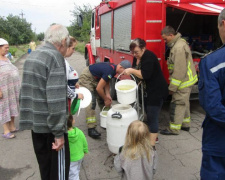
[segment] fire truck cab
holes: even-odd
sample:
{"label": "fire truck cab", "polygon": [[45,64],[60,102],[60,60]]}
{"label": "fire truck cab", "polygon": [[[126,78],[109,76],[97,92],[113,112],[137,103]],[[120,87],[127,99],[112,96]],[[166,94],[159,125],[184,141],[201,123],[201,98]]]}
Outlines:
{"label": "fire truck cab", "polygon": [[85,49],[85,57],[87,65],[100,62],[109,62],[117,64],[126,58],[132,62],[133,58],[129,50],[129,46],[132,40],[136,38],[141,38],[145,40],[147,45],[146,48],[154,52],[158,58],[160,64],[164,75],[169,84],[169,76],[167,66],[167,47],[161,37],[161,30],[167,25],[174,27],[174,29],[181,33],[183,38],[187,40],[190,46],[193,55],[194,63],[198,72],[198,65],[201,56],[221,46],[222,44],[219,37],[217,26],[217,21],[218,15],[225,6],[225,2],[222,0],[114,0],[110,1],[104,0],[92,11],[92,17],[90,39],[90,43],[86,44]]}

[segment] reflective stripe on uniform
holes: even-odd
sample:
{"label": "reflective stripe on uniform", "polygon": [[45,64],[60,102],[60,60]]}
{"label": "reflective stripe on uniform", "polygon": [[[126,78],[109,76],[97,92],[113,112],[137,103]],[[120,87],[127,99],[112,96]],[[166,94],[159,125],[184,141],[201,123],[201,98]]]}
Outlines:
{"label": "reflective stripe on uniform", "polygon": [[182,83],[181,84],[179,88],[177,89],[182,89],[190,86],[195,84],[198,80],[197,75],[195,75],[195,76],[192,80],[186,81]]}
{"label": "reflective stripe on uniform", "polygon": [[176,80],[178,79],[171,78],[171,84],[175,85],[176,86],[180,86],[181,82],[182,81]]}
{"label": "reflective stripe on uniform", "polygon": [[[178,89],[181,89],[186,88],[195,84],[198,80],[198,78],[196,74],[193,78],[193,74],[190,65],[191,67],[191,64],[189,60],[188,62],[187,74],[189,78],[189,79],[188,81],[182,82],[179,80],[172,78],[171,79],[171,84],[176,85],[174,86],[178,86]],[[170,68],[170,65],[169,66]]]}
{"label": "reflective stripe on uniform", "polygon": [[191,65],[190,61],[188,61],[188,69],[187,73],[189,78],[189,80],[181,83],[180,87],[177,89],[182,89],[190,86],[195,84],[198,80],[197,76],[196,74],[193,78],[193,74],[192,71],[190,67]]}
{"label": "reflective stripe on uniform", "polygon": [[86,122],[89,123],[95,123],[96,121],[96,117],[94,116],[92,117],[90,117],[86,118]]}
{"label": "reflective stripe on uniform", "polygon": [[170,129],[179,130],[181,129],[181,124],[174,124],[170,123]]}
{"label": "reflective stripe on uniform", "polygon": [[224,68],[225,67],[225,63],[220,63],[220,64],[210,69],[211,72],[214,73],[216,72],[222,68]]}
{"label": "reflective stripe on uniform", "polygon": [[184,118],[183,123],[190,123],[190,117],[186,117],[188,118]]}
{"label": "reflective stripe on uniform", "polygon": [[170,70],[174,69],[174,64],[169,64],[168,67],[169,71]]}

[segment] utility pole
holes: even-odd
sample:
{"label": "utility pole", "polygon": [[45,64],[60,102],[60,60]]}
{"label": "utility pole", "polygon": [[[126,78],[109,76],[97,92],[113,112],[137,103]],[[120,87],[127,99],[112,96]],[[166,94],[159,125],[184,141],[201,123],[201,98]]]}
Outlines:
{"label": "utility pole", "polygon": [[25,15],[23,12],[23,10],[21,10],[21,14],[18,15],[22,15],[21,16],[23,20],[23,16]]}

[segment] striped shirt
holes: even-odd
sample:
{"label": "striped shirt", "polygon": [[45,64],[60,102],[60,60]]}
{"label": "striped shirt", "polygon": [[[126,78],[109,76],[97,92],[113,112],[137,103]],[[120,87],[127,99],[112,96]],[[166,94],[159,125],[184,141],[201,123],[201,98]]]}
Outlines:
{"label": "striped shirt", "polygon": [[24,63],[23,76],[20,95],[20,120],[19,122],[21,130],[32,129],[36,133],[53,133],[55,137],[61,137],[67,130],[66,126],[68,110],[67,95],[67,84],[65,66],[65,62],[64,58],[61,54],[52,44],[46,43],[45,45],[30,54]]}

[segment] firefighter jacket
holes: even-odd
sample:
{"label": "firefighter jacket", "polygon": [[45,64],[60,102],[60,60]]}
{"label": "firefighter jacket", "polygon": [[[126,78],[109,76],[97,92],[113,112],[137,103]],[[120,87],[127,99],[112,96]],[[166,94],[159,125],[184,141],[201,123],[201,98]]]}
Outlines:
{"label": "firefighter jacket", "polygon": [[170,79],[170,81],[169,90],[175,92],[181,89],[189,87],[194,85],[197,81],[198,80],[193,62],[192,55],[189,47],[187,43],[184,39],[181,38],[181,34],[179,33],[167,44],[169,48],[171,48],[168,60],[167,62],[169,71]]}
{"label": "firefighter jacket", "polygon": [[214,156],[225,157],[225,98],[225,75],[224,77],[225,71],[225,45],[219,49],[208,55],[201,60],[199,65],[200,73],[200,78],[198,83],[199,91],[199,100],[200,104],[206,112],[206,116],[204,121],[202,125],[203,129],[202,145],[202,149],[203,153]]}

